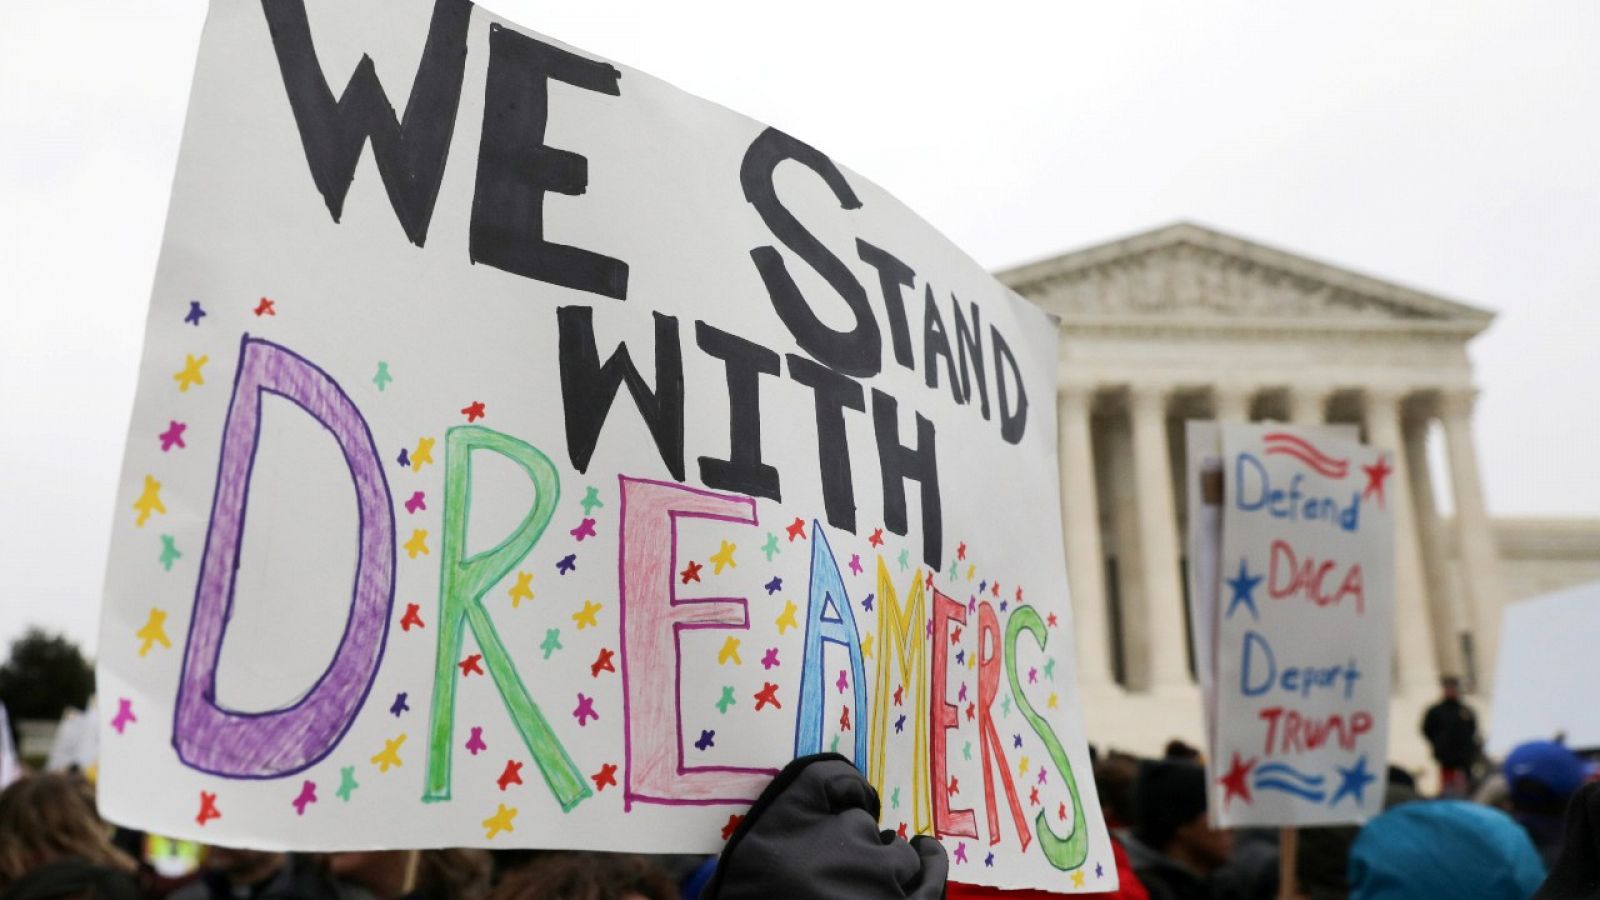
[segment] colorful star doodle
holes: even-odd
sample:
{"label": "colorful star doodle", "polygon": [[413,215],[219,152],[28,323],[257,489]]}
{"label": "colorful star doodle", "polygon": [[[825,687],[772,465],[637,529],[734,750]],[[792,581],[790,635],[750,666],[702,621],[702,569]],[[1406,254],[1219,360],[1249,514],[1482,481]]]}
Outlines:
{"label": "colorful star doodle", "polygon": [[132,701],[127,698],[119,698],[119,706],[118,711],[110,724],[119,734],[123,734],[127,725],[138,721],[132,710]]}
{"label": "colorful star doodle", "polygon": [[904,571],[909,567],[908,563],[909,557],[909,550],[905,549],[902,549],[899,555],[898,560],[900,570]]}
{"label": "colorful star doodle", "polygon": [[146,623],[134,634],[142,643],[138,653],[141,658],[146,656],[153,645],[158,643],[164,648],[170,649],[172,645],[170,640],[165,631],[164,625],[167,615],[166,611],[158,608],[151,608]]}
{"label": "colorful star doodle", "polygon": [[470,735],[464,747],[474,756],[488,749],[487,745],[483,739],[481,726],[472,726],[470,730]]}
{"label": "colorful star doodle", "polygon": [[737,814],[730,814],[729,818],[721,830],[722,840],[728,841],[743,820],[744,816]]}
{"label": "colorful star doodle", "polygon": [[430,437],[419,437],[416,448],[410,455],[410,466],[413,471],[419,471],[423,464],[432,464],[432,449],[435,443],[435,439]]}
{"label": "colorful star doodle", "polygon": [[694,742],[694,746],[702,752],[714,746],[715,730],[702,730],[699,739]]}
{"label": "colorful star doodle", "polygon": [[1057,661],[1053,657],[1046,660],[1046,663],[1044,669],[1047,679],[1054,681],[1054,669]]}
{"label": "colorful star doodle", "polygon": [[575,623],[579,632],[589,627],[598,627],[596,615],[602,608],[602,604],[595,603],[591,601],[585,600],[581,609],[570,616]]}
{"label": "colorful star doodle", "polygon": [[849,567],[854,574],[859,576],[863,571],[863,566],[861,562],[859,554],[853,553],[849,563]]}
{"label": "colorful star doodle", "polygon": [[1229,805],[1236,796],[1246,803],[1253,803],[1248,778],[1257,761],[1254,757],[1247,762],[1243,761],[1238,753],[1234,751],[1230,768],[1219,780],[1225,791],[1224,804]]}
{"label": "colorful star doodle", "polygon": [[883,532],[883,528],[875,528],[868,539],[869,545],[876,549],[880,547],[884,544]]}
{"label": "colorful star doodle", "polygon": [[774,577],[764,585],[764,589],[769,596],[776,593],[782,589],[782,579],[778,577]]}
{"label": "colorful star doodle", "polygon": [[797,517],[786,529],[788,540],[791,543],[798,538],[802,539],[806,539],[805,524],[803,519]]}
{"label": "colorful star doodle", "polygon": [[201,323],[200,319],[207,315],[199,301],[191,300],[189,303],[189,309],[183,320],[186,323],[198,327]]}
{"label": "colorful star doodle", "polygon": [[413,626],[419,628],[426,628],[425,624],[420,615],[420,609],[419,604],[412,603],[408,603],[403,617],[400,624],[403,630],[408,632]]}
{"label": "colorful star doodle", "polygon": [[387,386],[393,379],[388,369],[388,365],[386,361],[379,361],[377,364],[377,369],[372,381],[380,392],[385,391]]}
{"label": "colorful star doodle", "polygon": [[459,410],[466,418],[469,424],[474,423],[478,420],[485,417],[485,405],[480,401],[475,401]]}
{"label": "colorful star doodle", "polygon": [[1367,757],[1362,755],[1354,766],[1348,768],[1340,766],[1336,766],[1342,781],[1328,802],[1330,806],[1335,806],[1345,796],[1351,796],[1357,805],[1364,804],[1364,790],[1377,778],[1367,770]]}
{"label": "colorful star doodle", "polygon": [[775,622],[780,636],[786,632],[789,628],[798,628],[798,623],[795,615],[798,609],[796,605],[791,601],[785,601],[785,605],[782,612]]}
{"label": "colorful star doodle", "polygon": [[523,766],[523,762],[512,760],[507,760],[505,767],[496,782],[500,791],[505,792],[511,784],[521,785],[524,783],[521,777],[520,772]]}
{"label": "colorful star doodle", "polygon": [[742,661],[739,655],[740,639],[729,635],[717,655],[718,665],[726,665],[730,659],[737,665],[742,665]]}
{"label": "colorful star doodle", "polygon": [[614,652],[608,648],[602,648],[599,653],[595,661],[591,665],[591,676],[597,679],[601,671],[606,671],[615,673],[616,669],[613,663]]}
{"label": "colorful star doodle", "polygon": [[720,542],[719,550],[708,558],[713,567],[713,574],[721,574],[724,568],[737,568],[737,564],[734,558],[734,554],[736,550],[736,545],[725,540]]}
{"label": "colorful star doodle", "polygon": [[426,511],[425,493],[419,490],[413,492],[412,496],[403,504],[408,514],[414,514],[420,510]]}
{"label": "colorful star doodle", "polygon": [[179,392],[186,392],[191,386],[201,386],[205,383],[202,371],[202,367],[210,360],[205,354],[198,357],[186,354],[184,367],[178,372],[173,375],[173,379],[178,382]]}
{"label": "colorful star doodle", "polygon": [[703,567],[697,562],[690,560],[680,574],[680,583],[685,585],[691,582],[700,582],[700,572]]}
{"label": "colorful star doodle", "polygon": [[896,786],[892,791],[891,796],[891,808],[898,809],[900,805],[900,787]]}
{"label": "colorful star doodle", "polygon": [[592,486],[588,486],[584,497],[580,502],[585,517],[591,517],[595,508],[602,508],[606,505],[599,498],[597,487]]}
{"label": "colorful star doodle", "polygon": [[135,525],[142,527],[152,514],[165,514],[167,510],[160,498],[161,483],[149,475],[145,475],[141,494],[132,506],[138,514]]}
{"label": "colorful star doodle", "polygon": [[210,821],[222,817],[217,805],[217,794],[200,790],[200,807],[196,819],[197,824],[203,827]]}
{"label": "colorful star doodle", "polygon": [[169,420],[169,428],[158,436],[163,452],[168,452],[174,447],[185,450],[186,444],[182,436],[187,427],[186,423],[175,420]]}
{"label": "colorful star doodle", "polygon": [[756,701],[755,709],[759,711],[769,704],[781,710],[782,706],[776,695],[777,685],[770,682],[764,682],[764,688],[753,696]]}
{"label": "colorful star doodle", "polygon": [[471,654],[457,664],[461,670],[463,678],[474,674],[481,676],[485,674],[484,670],[481,668],[482,654]]}
{"label": "colorful star doodle", "polygon": [[723,686],[721,697],[716,703],[719,713],[726,714],[728,708],[736,705],[736,700],[734,694],[734,688],[731,686]]}
{"label": "colorful star doodle", "polygon": [[389,710],[392,715],[397,718],[406,712],[411,711],[408,702],[408,692],[398,692]]}
{"label": "colorful star doodle", "polygon": [[557,569],[559,574],[564,575],[576,571],[576,554],[569,554],[557,562]]}
{"label": "colorful star doodle", "polygon": [[573,537],[577,542],[581,542],[588,538],[597,536],[595,528],[596,524],[596,520],[592,518],[583,518],[579,525],[569,531],[569,535]]}
{"label": "colorful star doodle", "polygon": [[531,587],[532,572],[518,571],[515,584],[507,591],[512,601],[513,608],[518,608],[523,600],[533,600],[535,595]]}
{"label": "colorful star doodle", "polygon": [[593,699],[579,692],[577,696],[578,702],[573,714],[581,728],[586,726],[589,720],[599,720],[598,713],[593,709]]}
{"label": "colorful star doodle", "polygon": [[370,761],[379,768],[379,772],[386,773],[392,767],[398,767],[402,765],[402,761],[399,755],[399,751],[407,738],[407,734],[402,734],[393,740],[385,739],[383,750],[371,757]]}
{"label": "colorful star doodle", "polygon": [[840,669],[838,678],[835,683],[838,690],[842,695],[845,692],[849,685],[846,669]]}
{"label": "colorful star doodle", "polygon": [[615,777],[617,766],[611,763],[604,763],[600,771],[590,776],[595,783],[597,792],[602,791],[608,786],[616,787],[617,783]]}
{"label": "colorful star doodle", "polygon": [[513,821],[519,811],[515,808],[509,808],[502,804],[497,804],[497,812],[481,822],[486,831],[486,839],[492,839],[502,832],[514,832]]}
{"label": "colorful star doodle", "polygon": [[1252,593],[1262,580],[1263,576],[1259,575],[1251,576],[1248,570],[1246,560],[1241,556],[1238,573],[1234,578],[1226,579],[1225,584],[1233,591],[1224,618],[1231,618],[1238,606],[1245,605],[1254,620],[1259,621],[1259,613]]}
{"label": "colorful star doodle", "polygon": [[410,559],[416,559],[419,555],[430,555],[430,551],[426,545],[426,541],[429,531],[420,529],[414,529],[412,535],[403,546]]}
{"label": "colorful star doodle", "polygon": [[959,864],[964,864],[968,863],[968,859],[965,841],[957,842],[957,848],[952,855],[953,860]]}
{"label": "colorful star doodle", "polygon": [[778,656],[779,650],[775,647],[771,647],[766,650],[761,662],[763,668],[769,670],[780,665]]}
{"label": "colorful star doodle", "polygon": [[403,468],[411,468],[411,462],[408,449],[403,448],[396,458],[397,464]]}
{"label": "colorful star doodle", "polygon": [[291,803],[296,809],[297,815],[303,816],[308,805],[317,801],[315,782],[308,780],[304,780],[299,794]]}
{"label": "colorful star doodle", "polygon": [[873,658],[874,648],[875,634],[869,633],[862,637],[860,646],[863,659],[869,659]]}
{"label": "colorful star doodle", "polygon": [[1082,888],[1085,884],[1085,876],[1083,871],[1080,869],[1072,872],[1070,877],[1074,888]]}
{"label": "colorful star doodle", "polygon": [[162,549],[159,561],[165,571],[171,571],[173,564],[182,557],[175,543],[174,537],[170,535],[161,535]]}
{"label": "colorful star doodle", "polygon": [[1362,468],[1368,480],[1362,495],[1364,499],[1375,494],[1380,509],[1385,508],[1385,483],[1387,478],[1393,471],[1388,462],[1387,455],[1381,455],[1375,465],[1363,465]]}
{"label": "colorful star doodle", "polygon": [[276,316],[275,301],[265,297],[261,297],[253,312],[256,317],[269,316]]}
{"label": "colorful star doodle", "polygon": [[761,550],[768,562],[771,562],[773,556],[781,552],[775,533],[767,532],[766,541]]}
{"label": "colorful star doodle", "polygon": [[872,612],[875,598],[875,593],[869,593],[862,599],[862,606],[865,611]]}
{"label": "colorful star doodle", "polygon": [[335,794],[344,802],[348,803],[352,794],[359,786],[354,776],[355,766],[346,766],[341,768],[341,783]]}

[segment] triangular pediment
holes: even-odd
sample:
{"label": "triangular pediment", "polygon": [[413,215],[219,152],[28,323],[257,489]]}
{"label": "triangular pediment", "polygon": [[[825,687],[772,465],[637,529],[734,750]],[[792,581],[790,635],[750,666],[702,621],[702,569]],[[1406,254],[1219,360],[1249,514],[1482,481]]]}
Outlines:
{"label": "triangular pediment", "polygon": [[996,273],[1000,280],[1042,308],[1069,321],[1115,320],[1164,318],[1192,323],[1243,321],[1328,322],[1348,326],[1397,327],[1412,326],[1475,334],[1487,327],[1494,315],[1490,312],[1189,223],[1182,223]]}

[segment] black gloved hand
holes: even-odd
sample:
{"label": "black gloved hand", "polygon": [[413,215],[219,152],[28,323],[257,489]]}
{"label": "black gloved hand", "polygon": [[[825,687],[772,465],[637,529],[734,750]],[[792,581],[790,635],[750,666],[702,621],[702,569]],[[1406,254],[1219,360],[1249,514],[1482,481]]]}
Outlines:
{"label": "black gloved hand", "polygon": [[794,759],[772,782],[748,812],[723,850],[716,873],[702,896],[708,900],[809,900],[914,898],[918,900],[943,899],[949,864],[943,847],[933,837],[917,836],[909,843],[878,827],[879,796],[862,774],[841,755],[828,753]]}

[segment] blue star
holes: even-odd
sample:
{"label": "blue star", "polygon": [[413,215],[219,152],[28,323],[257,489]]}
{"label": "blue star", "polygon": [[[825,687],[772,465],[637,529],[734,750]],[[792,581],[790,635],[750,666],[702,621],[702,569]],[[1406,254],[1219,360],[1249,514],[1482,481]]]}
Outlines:
{"label": "blue star", "polygon": [[1102,864],[1097,862],[1095,868],[1095,874],[1097,879],[1102,878],[1103,876],[1103,868]]}
{"label": "blue star", "polygon": [[696,748],[702,751],[714,746],[714,742],[715,730],[702,730],[700,737],[695,743]]}
{"label": "blue star", "polygon": [[774,577],[764,586],[766,591],[769,595],[773,594],[782,589],[782,579],[778,577]]}
{"label": "blue star", "polygon": [[1330,806],[1336,805],[1341,798],[1347,794],[1352,796],[1358,805],[1364,803],[1364,791],[1368,784],[1376,780],[1376,776],[1367,771],[1367,758],[1363,754],[1353,767],[1337,767],[1342,780],[1329,801]]}
{"label": "blue star", "polygon": [[208,314],[203,309],[199,301],[190,300],[190,309],[184,319],[185,322],[196,326],[200,325],[200,319]]}
{"label": "blue star", "polygon": [[1238,574],[1235,578],[1227,579],[1225,582],[1233,592],[1225,617],[1230,618],[1239,604],[1246,605],[1254,620],[1259,621],[1259,614],[1254,602],[1253,591],[1262,580],[1262,576],[1249,574],[1245,560],[1241,558]]}
{"label": "blue star", "polygon": [[407,700],[408,696],[407,692],[400,692],[397,695],[389,711],[396,717],[399,717],[402,713],[410,710]]}
{"label": "blue star", "polygon": [[906,716],[903,714],[896,719],[895,726],[896,733],[901,733],[906,722]]}
{"label": "blue star", "polygon": [[408,450],[403,448],[398,455],[397,460],[398,464],[402,467],[409,468],[411,463],[409,457]]}
{"label": "blue star", "polygon": [[956,658],[958,665],[965,665],[965,660],[964,649],[958,651]]}
{"label": "blue star", "polygon": [[873,603],[875,598],[875,594],[869,594],[862,600],[862,605],[865,611],[869,612],[873,611]]}
{"label": "blue star", "polygon": [[576,570],[576,554],[569,554],[558,562],[557,567],[559,573],[563,575]]}
{"label": "blue star", "polygon": [[984,592],[987,588],[987,580],[980,580],[979,593]]}
{"label": "blue star", "polygon": [[994,856],[993,852],[990,852],[986,855],[984,863],[986,867],[993,867],[994,861]]}
{"label": "blue star", "polygon": [[1022,738],[1020,734],[1013,734],[1014,748],[1022,748]]}

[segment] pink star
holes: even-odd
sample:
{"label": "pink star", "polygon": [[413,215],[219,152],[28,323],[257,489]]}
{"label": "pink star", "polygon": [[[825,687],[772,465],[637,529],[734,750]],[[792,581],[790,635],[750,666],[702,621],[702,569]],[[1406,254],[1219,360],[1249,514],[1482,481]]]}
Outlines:
{"label": "pink star", "polygon": [[578,542],[582,542],[586,537],[596,537],[595,524],[597,523],[591,518],[584,518],[579,525],[568,533],[575,538]]}
{"label": "pink star", "polygon": [[860,560],[859,554],[852,554],[849,566],[853,573],[857,575],[861,574],[864,569]]}
{"label": "pink star", "polygon": [[181,449],[187,447],[182,436],[187,427],[185,423],[174,420],[169,420],[169,428],[159,435],[162,451],[166,452],[175,446]]}
{"label": "pink star", "polygon": [[305,780],[300,792],[296,799],[292,801],[292,805],[296,807],[297,815],[303,816],[306,808],[309,804],[317,801],[316,786],[313,781]]}
{"label": "pink star", "polygon": [[411,497],[406,501],[404,505],[408,513],[414,514],[419,510],[426,510],[424,491],[415,491]]}
{"label": "pink star", "polygon": [[774,667],[779,666],[780,662],[778,658],[778,648],[768,648],[762,660],[762,664],[764,668],[769,670]]}
{"label": "pink star", "polygon": [[482,726],[472,726],[469,739],[466,743],[465,747],[471,754],[475,756],[480,752],[488,748],[482,737]]}
{"label": "pink star", "polygon": [[849,684],[846,671],[841,668],[836,684],[836,685],[841,694],[846,690]]}
{"label": "pink star", "polygon": [[593,699],[579,692],[577,706],[573,713],[580,726],[586,726],[589,719],[598,720],[599,716],[593,707]]}
{"label": "pink star", "polygon": [[124,698],[120,698],[118,711],[111,724],[119,734],[123,733],[127,724],[138,721],[131,709],[131,700]]}

